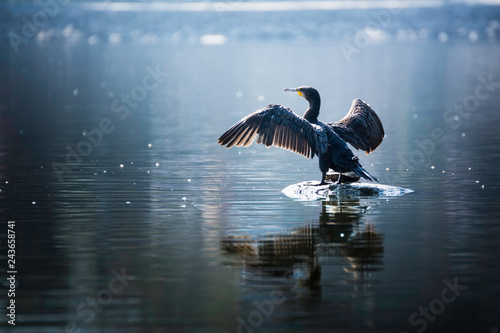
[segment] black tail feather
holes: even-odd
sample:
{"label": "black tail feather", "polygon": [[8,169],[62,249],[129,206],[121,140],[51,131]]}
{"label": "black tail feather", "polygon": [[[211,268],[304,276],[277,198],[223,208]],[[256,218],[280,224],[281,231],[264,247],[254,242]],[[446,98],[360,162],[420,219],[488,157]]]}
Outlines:
{"label": "black tail feather", "polygon": [[353,172],[357,174],[359,176],[365,179],[378,182],[378,180],[377,178],[373,176],[360,166],[357,166],[357,167],[353,169]]}

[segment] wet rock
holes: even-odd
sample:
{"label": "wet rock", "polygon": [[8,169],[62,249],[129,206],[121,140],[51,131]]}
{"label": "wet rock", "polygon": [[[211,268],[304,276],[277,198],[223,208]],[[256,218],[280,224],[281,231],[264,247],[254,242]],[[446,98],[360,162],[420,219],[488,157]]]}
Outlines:
{"label": "wet rock", "polygon": [[282,192],[289,197],[302,200],[316,200],[333,196],[341,197],[346,196],[368,197],[372,197],[376,196],[381,197],[390,197],[401,196],[407,193],[413,192],[413,190],[399,187],[374,183],[362,182],[358,182],[335,184],[317,185],[319,181],[307,181],[287,186]]}
{"label": "wet rock", "polygon": [[[354,173],[351,172],[347,173],[341,174],[340,183],[351,183],[356,182],[360,180],[360,177]],[[337,182],[339,178],[339,173],[334,172],[330,172],[326,174],[326,180],[330,180],[332,182]]]}

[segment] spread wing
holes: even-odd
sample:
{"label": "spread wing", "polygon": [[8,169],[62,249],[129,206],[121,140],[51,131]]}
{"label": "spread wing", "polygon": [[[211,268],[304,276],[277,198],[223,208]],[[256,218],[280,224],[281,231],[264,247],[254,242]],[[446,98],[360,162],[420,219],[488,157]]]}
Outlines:
{"label": "spread wing", "polygon": [[360,149],[364,151],[368,154],[375,150],[381,143],[385,134],[382,124],[378,116],[371,107],[360,99],[355,99],[352,104],[350,109],[346,116],[339,121],[332,123],[328,123],[332,128],[342,139],[350,144],[357,149]]}
{"label": "spread wing", "polygon": [[229,148],[235,145],[247,147],[257,138],[257,143],[265,144],[268,148],[272,145],[292,151],[302,155],[308,158],[326,152],[328,145],[328,140],[327,135],[323,128],[317,125],[309,123],[306,119],[296,114],[289,109],[281,105],[272,104],[245,117],[235,124],[218,139],[218,143]]}

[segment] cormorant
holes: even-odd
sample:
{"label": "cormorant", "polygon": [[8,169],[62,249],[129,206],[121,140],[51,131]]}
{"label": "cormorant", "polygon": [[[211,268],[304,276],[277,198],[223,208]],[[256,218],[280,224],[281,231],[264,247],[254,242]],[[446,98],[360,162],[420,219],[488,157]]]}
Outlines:
{"label": "cormorant", "polygon": [[257,138],[257,143],[265,144],[268,148],[272,145],[290,150],[308,158],[317,155],[319,159],[319,167],[322,174],[320,185],[326,184],[325,179],[326,174],[329,169],[339,172],[338,184],[342,173],[353,172],[364,179],[378,181],[375,177],[369,174],[360,164],[357,158],[347,146],[346,141],[350,143],[354,148],[363,150],[368,154],[376,149],[384,139],[384,129],[379,118],[369,105],[359,99],[354,100],[348,114],[338,122],[324,123],[318,120],[320,105],[320,96],[317,90],[311,87],[302,86],[297,88],[288,88],[284,90],[296,92],[309,102],[309,107],[302,117],[282,105],[271,104],[243,118],[229,129],[218,139],[218,143],[229,148],[235,145],[247,147]]}

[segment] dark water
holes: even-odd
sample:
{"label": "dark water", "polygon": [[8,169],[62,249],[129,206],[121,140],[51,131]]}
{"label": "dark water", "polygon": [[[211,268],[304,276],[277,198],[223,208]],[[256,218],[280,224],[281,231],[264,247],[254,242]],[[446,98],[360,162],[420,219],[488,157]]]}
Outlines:
{"label": "dark water", "polygon": [[[16,332],[150,332],[339,332],[372,330],[378,332],[497,332],[500,325],[499,193],[500,185],[499,158],[500,84],[484,85],[485,80],[500,82],[499,44],[447,43],[376,45],[362,49],[348,62],[335,42],[278,42],[231,43],[220,46],[179,45],[175,47],[120,45],[25,45],[20,53],[0,52],[0,203],[2,234],[6,233],[8,220],[16,221]],[[305,180],[320,180],[317,163],[282,150],[254,145],[246,149],[224,149],[216,144],[218,136],[239,118],[269,103],[282,103],[301,113],[306,107],[305,100],[281,90],[301,85],[314,85],[323,95],[321,118],[330,122],[344,116],[353,98],[363,98],[378,112],[388,134],[379,150],[368,156],[358,152],[363,166],[384,183],[414,189],[414,193],[394,198],[332,198],[328,201],[298,202],[281,194],[283,187]],[[2,241],[2,268],[7,261],[6,237]],[[7,290],[2,288],[0,307],[8,306]],[[8,331],[7,317],[3,314],[0,327]]]}

